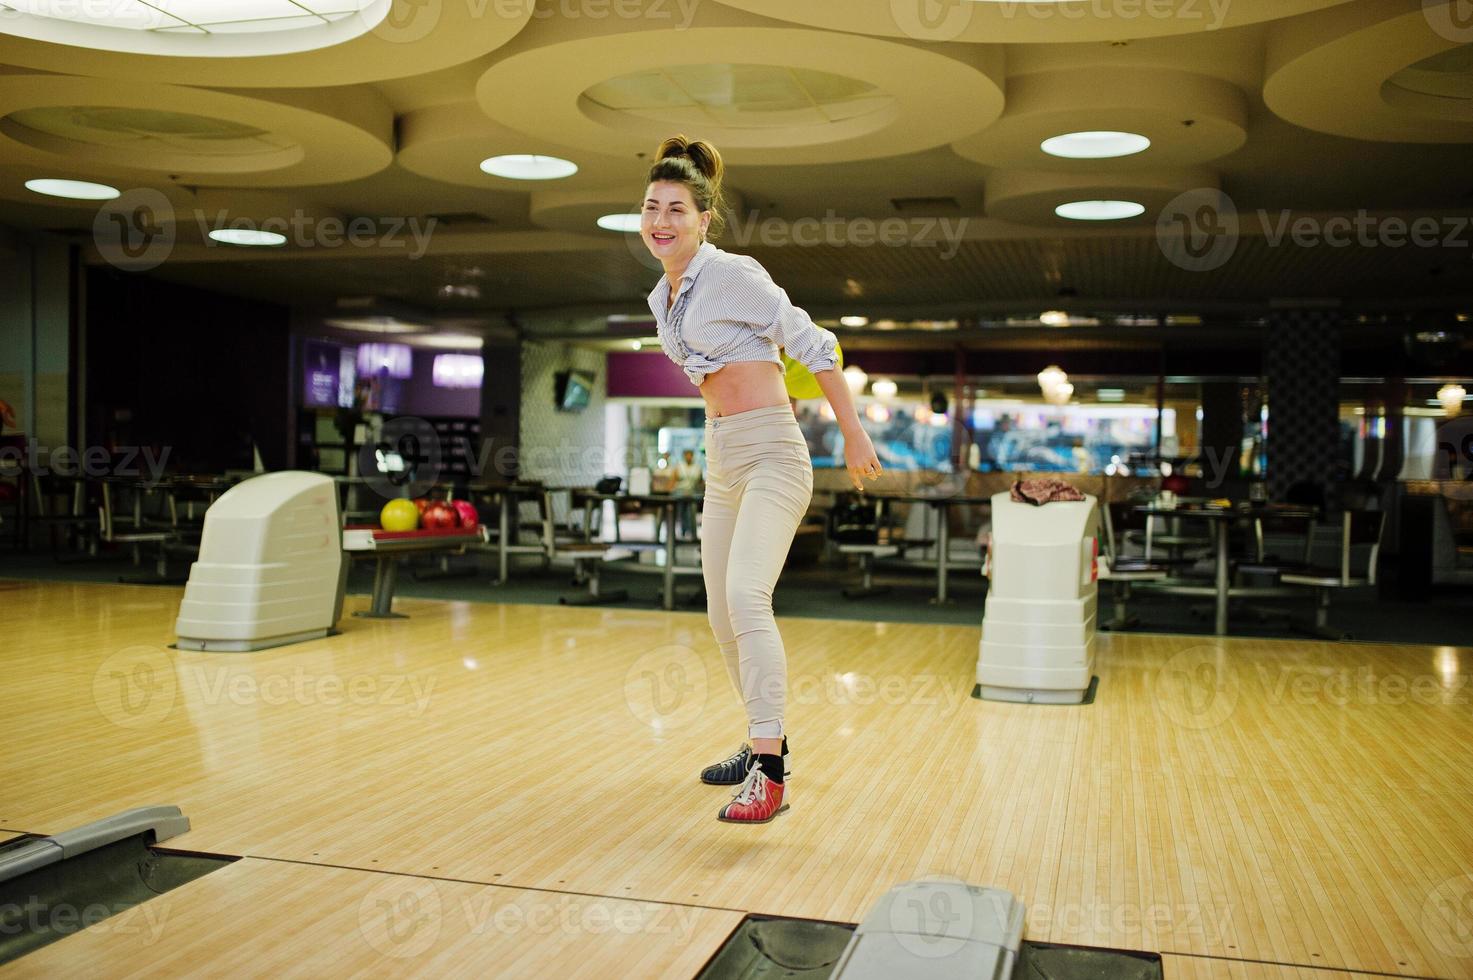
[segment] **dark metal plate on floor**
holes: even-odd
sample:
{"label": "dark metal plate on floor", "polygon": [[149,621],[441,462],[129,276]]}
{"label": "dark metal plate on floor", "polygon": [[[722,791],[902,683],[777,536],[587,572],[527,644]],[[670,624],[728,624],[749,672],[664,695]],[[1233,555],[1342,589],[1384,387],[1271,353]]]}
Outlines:
{"label": "dark metal plate on floor", "polygon": [[[165,852],[149,847],[145,834],[134,835],[0,883],[0,965],[10,961],[233,862],[235,858]],[[6,848],[41,839],[33,835],[6,843]]]}
{"label": "dark metal plate on floor", "polygon": [[852,937],[855,927],[851,925],[808,920],[748,916],[740,925],[698,976],[696,980],[826,980]]}
{"label": "dark metal plate on floor", "polygon": [[1013,980],[1161,980],[1163,973],[1159,954],[1030,942],[1026,941],[1022,945],[1018,967]]}
{"label": "dark metal plate on floor", "polygon": [[[807,920],[749,916],[738,927],[695,980],[828,980],[855,931],[853,925]],[[1159,954],[1026,941],[1021,943],[1018,964],[1010,980],[1162,980],[1163,972]],[[918,960],[915,977],[937,976],[938,961]]]}

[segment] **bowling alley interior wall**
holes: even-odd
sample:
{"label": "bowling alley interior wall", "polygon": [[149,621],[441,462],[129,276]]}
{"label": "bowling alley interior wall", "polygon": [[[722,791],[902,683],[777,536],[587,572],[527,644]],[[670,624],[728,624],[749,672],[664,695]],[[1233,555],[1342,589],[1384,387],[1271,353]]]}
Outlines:
{"label": "bowling alley interior wall", "polygon": [[[551,485],[590,485],[604,475],[604,459],[597,450],[605,441],[605,410],[607,385],[606,356],[602,351],[580,348],[560,342],[525,342],[521,360],[522,391],[520,429],[521,478],[543,481]],[[556,373],[572,369],[590,374],[595,379],[587,408],[573,413],[557,409],[554,396]]]}
{"label": "bowling alley interior wall", "polygon": [[75,260],[68,246],[54,239],[11,234],[0,227],[0,400],[10,405],[15,414],[15,427],[5,427],[7,432],[24,433],[49,446],[69,445],[71,416],[68,394],[69,348],[72,341],[69,294],[69,264]]}
{"label": "bowling alley interior wall", "polygon": [[1266,331],[1263,368],[1267,388],[1269,409],[1268,470],[1271,497],[1282,500],[1290,487],[1301,481],[1323,483],[1334,467],[1339,446],[1339,385],[1341,352],[1340,313],[1320,311],[1285,311],[1270,315]]}
{"label": "bowling alley interior wall", "polygon": [[185,471],[194,468],[213,472],[251,467],[253,441],[267,470],[285,468],[293,419],[291,415],[289,313],[282,307],[100,267],[88,269],[86,311],[87,444],[170,448],[169,467]]}

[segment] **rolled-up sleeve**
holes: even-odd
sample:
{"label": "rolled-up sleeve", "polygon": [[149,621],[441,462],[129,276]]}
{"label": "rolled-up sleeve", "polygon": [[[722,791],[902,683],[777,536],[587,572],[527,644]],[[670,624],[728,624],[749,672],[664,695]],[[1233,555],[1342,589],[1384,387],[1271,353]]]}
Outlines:
{"label": "rolled-up sleeve", "polygon": [[814,373],[835,368],[838,363],[836,351],[837,339],[832,332],[816,325],[805,311],[792,304],[785,290],[778,286],[756,260],[743,255],[738,262],[732,263],[730,278],[728,283],[730,307],[751,325],[757,334],[771,340],[784,350],[787,355]]}

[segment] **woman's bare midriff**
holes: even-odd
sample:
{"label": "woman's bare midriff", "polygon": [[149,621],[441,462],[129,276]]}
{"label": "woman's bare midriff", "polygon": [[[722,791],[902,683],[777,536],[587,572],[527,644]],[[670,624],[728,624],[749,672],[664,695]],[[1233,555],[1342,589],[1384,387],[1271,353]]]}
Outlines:
{"label": "woman's bare midriff", "polygon": [[763,361],[729,362],[719,370],[706,376],[699,390],[706,402],[708,415],[712,417],[725,417],[756,409],[790,404],[779,365]]}

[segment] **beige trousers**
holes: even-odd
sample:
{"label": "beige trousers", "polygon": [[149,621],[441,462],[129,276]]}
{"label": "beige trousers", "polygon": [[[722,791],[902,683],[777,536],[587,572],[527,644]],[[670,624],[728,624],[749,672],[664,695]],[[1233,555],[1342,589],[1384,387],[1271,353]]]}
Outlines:
{"label": "beige trousers", "polygon": [[772,593],[813,493],[813,470],[806,443],[790,406],[784,405],[707,419],[705,434],[708,469],[704,497],[702,533],[702,563],[710,622],[733,684],[743,698],[749,722],[748,738],[777,738],[783,736],[787,678],[785,650],[772,612]]}

